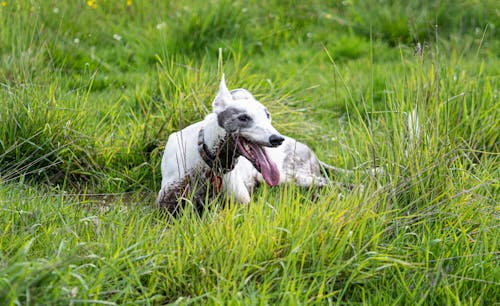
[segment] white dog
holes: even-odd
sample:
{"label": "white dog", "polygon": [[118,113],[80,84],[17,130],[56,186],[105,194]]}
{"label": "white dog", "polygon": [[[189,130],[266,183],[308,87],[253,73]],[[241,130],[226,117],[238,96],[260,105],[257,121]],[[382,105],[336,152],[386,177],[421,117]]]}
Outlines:
{"label": "white dog", "polygon": [[[222,190],[223,176],[234,168],[238,156],[243,155],[261,175],[263,180],[270,186],[274,186],[280,183],[280,170],[274,160],[275,156],[263,147],[278,147],[285,139],[271,124],[271,117],[266,108],[260,103],[246,89],[237,89],[230,92],[226,86],[223,75],[219,90],[213,102],[213,113],[206,116],[204,120],[191,125],[180,131],[170,135],[167,142],[161,164],[162,178],[161,188],[157,200],[158,206],[167,208],[170,212],[174,213],[178,210],[179,206],[188,196],[192,196],[198,207],[215,192]],[[234,197],[243,202],[249,202],[249,196],[237,194]],[[230,192],[235,193],[234,189],[227,188]]]}

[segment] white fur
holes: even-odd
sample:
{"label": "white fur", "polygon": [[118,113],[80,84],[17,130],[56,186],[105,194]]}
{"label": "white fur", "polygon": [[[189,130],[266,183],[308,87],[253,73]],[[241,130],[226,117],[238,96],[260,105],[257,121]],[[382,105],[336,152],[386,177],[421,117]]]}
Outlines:
{"label": "white fur", "polygon": [[191,174],[194,169],[208,168],[208,167],[198,153],[197,143],[199,130],[203,127],[205,132],[205,142],[209,148],[213,148],[219,140],[225,137],[226,133],[224,129],[218,126],[217,121],[217,114],[211,113],[205,117],[203,121],[193,124],[178,132],[171,134],[168,139],[164,152],[161,164],[162,179],[161,188],[166,188],[173,185],[177,182],[182,181],[186,176]]}

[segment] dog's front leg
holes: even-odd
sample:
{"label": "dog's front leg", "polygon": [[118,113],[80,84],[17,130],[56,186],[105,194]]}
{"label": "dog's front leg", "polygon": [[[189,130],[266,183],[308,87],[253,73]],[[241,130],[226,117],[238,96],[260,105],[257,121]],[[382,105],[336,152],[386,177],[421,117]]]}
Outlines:
{"label": "dog's front leg", "polygon": [[244,179],[240,177],[240,173],[232,171],[224,175],[223,180],[223,189],[226,195],[230,198],[232,197],[234,200],[240,203],[246,204],[250,202],[250,192],[245,184]]}
{"label": "dog's front leg", "polygon": [[176,214],[180,209],[182,199],[185,198],[187,193],[189,193],[189,185],[185,184],[184,185],[179,183],[172,184],[167,184],[162,187],[158,195],[156,203],[159,208],[166,209],[172,214]]}

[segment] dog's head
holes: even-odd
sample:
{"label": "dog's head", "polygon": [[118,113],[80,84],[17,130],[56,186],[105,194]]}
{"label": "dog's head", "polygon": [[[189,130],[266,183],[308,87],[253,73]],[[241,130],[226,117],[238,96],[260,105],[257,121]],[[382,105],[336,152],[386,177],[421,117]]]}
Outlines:
{"label": "dog's head", "polygon": [[251,93],[244,89],[228,91],[223,74],[219,90],[213,102],[213,110],[217,115],[218,123],[229,134],[235,139],[238,151],[249,160],[262,175],[268,184],[272,186],[279,184],[279,170],[274,162],[270,160],[263,147],[277,147],[284,141],[284,137],[271,125],[271,116],[265,107],[253,97]]}

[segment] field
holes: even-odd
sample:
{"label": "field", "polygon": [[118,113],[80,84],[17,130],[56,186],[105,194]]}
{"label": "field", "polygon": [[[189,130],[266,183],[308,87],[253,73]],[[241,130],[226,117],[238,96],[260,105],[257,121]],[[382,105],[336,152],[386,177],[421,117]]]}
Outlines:
{"label": "field", "polygon": [[[74,305],[247,304],[486,305],[500,304],[500,12],[497,0],[350,1],[234,1],[222,0],[200,1],[91,0],[87,1],[7,1],[0,1],[0,305]],[[291,185],[258,188],[249,205],[239,205],[228,199],[211,200],[201,216],[188,206],[179,218],[171,218],[153,205],[161,181],[160,162],[167,135],[208,115],[223,72],[230,88],[247,87],[270,110],[276,129],[309,145],[323,162],[356,171],[351,175],[331,174],[327,188],[307,190]],[[364,170],[380,167],[384,172],[372,177]],[[351,191],[339,183],[355,185]]]}

